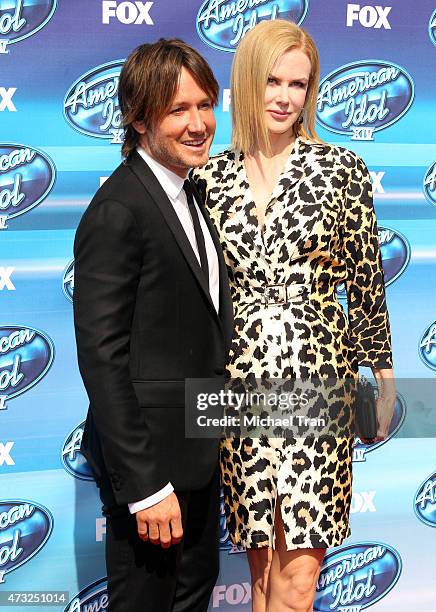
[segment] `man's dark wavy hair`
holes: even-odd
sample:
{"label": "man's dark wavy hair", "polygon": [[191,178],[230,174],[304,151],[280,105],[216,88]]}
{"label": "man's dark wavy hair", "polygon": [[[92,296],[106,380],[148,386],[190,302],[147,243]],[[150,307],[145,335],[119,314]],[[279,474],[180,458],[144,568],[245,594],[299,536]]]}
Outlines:
{"label": "man's dark wavy hair", "polygon": [[151,133],[168,111],[173,101],[177,91],[182,67],[188,70],[198,85],[207,95],[215,107],[218,102],[219,86],[208,63],[197,51],[179,39],[161,39],[151,44],[144,44],[136,48],[127,59],[121,71],[118,90],[118,98],[123,119],[124,139],[122,150],[123,157],[127,158],[139,143],[140,134],[135,130],[132,124],[136,121],[143,121],[146,131]]}

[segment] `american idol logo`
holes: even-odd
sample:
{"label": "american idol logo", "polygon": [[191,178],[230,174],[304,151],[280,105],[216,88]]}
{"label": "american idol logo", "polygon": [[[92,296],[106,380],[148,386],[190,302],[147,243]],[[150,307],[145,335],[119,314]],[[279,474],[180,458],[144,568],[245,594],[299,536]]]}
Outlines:
{"label": "american idol logo", "polygon": [[373,140],[374,133],[387,127],[398,121],[408,110],[413,102],[414,94],[414,84],[412,79],[405,69],[391,62],[380,60],[365,60],[342,66],[324,77],[320,84],[317,105],[317,119],[324,128],[333,132],[351,136],[353,140]]}
{"label": "american idol logo", "polygon": [[[401,394],[397,392],[396,400],[394,406],[394,412],[386,439],[372,444],[365,444],[358,438],[356,438],[353,448],[353,462],[366,462],[366,454],[375,450],[386,443],[390,439],[395,436],[402,426],[406,416],[406,404],[404,399]],[[377,388],[375,388],[375,393],[377,396]]]}
{"label": "american idol logo", "polygon": [[424,178],[423,186],[424,194],[426,198],[431,204],[436,205],[436,162],[434,162],[428,169]]}
{"label": "american idol logo", "polygon": [[82,422],[69,434],[64,443],[62,450],[62,462],[66,470],[72,475],[82,480],[93,480],[93,475],[84,455],[81,453],[80,449],[85,423]]}
{"label": "american idol logo", "polygon": [[76,130],[83,134],[97,138],[108,139],[115,144],[121,144],[123,135],[122,118],[117,96],[119,77],[124,60],[118,60],[94,68],[87,72],[76,80],[67,92],[64,102],[64,116],[67,122]]}
{"label": "american idol logo", "polygon": [[67,299],[72,302],[73,298],[74,288],[74,260],[71,260],[64,271],[62,284],[63,292]]}
{"label": "american idol logo", "polygon": [[222,51],[235,52],[238,45],[243,36],[258,23],[265,20],[284,19],[300,24],[304,19],[308,6],[308,0],[205,0],[200,7],[196,21],[197,32],[201,39],[209,46]]}
{"label": "american idol logo", "polygon": [[54,357],[54,346],[52,340],[42,332],[30,327],[8,325],[0,327],[0,409],[7,407],[5,402],[25,392],[38,383],[45,375],[51,367]]}
{"label": "american idol logo", "polygon": [[419,519],[427,525],[432,527],[436,527],[436,472],[434,472],[420,485],[415,495],[414,502],[414,512]]}
{"label": "american idol logo", "polygon": [[314,606],[314,612],[325,612],[349,610],[357,611],[365,609],[384,598],[395,585],[400,577],[402,566],[402,561],[398,552],[392,547],[384,543],[374,542],[362,542],[339,548],[325,557],[317,584]]}
{"label": "american idol logo", "polygon": [[422,335],[420,340],[418,349],[420,357],[427,367],[436,370],[436,321],[433,321],[426,329]]}
{"label": "american idol logo", "polygon": [[[389,285],[399,278],[403,273],[409,264],[411,251],[409,242],[402,234],[394,229],[378,226],[378,236],[381,254],[385,286]],[[345,286],[342,282],[337,291],[338,298],[342,299],[346,299],[346,291]]]}
{"label": "american idol logo", "polygon": [[57,0],[24,0],[11,0],[0,3],[0,54],[8,53],[8,45],[21,41],[33,35],[43,28],[51,19],[55,11],[57,4]]}
{"label": "american idol logo", "polygon": [[409,263],[411,250],[409,243],[405,237],[396,230],[380,226],[378,229],[378,235],[380,247],[385,286],[391,284],[402,275]]}
{"label": "american idol logo", "polygon": [[102,578],[86,587],[72,599],[64,610],[64,612],[103,612],[107,609],[108,605],[107,582],[107,578]]}
{"label": "american idol logo", "polygon": [[6,229],[8,220],[19,216],[27,212],[42,202],[50,192],[55,182],[56,172],[54,164],[46,154],[32,147],[19,144],[0,144],[0,229]]}
{"label": "american idol logo", "polygon": [[37,554],[45,545],[51,534],[53,526],[53,519],[51,513],[43,506],[34,502],[26,501],[6,501],[0,500],[0,583],[5,582],[5,575],[21,566]]}
{"label": "american idol logo", "polygon": [[428,28],[430,39],[435,46],[436,44],[436,9],[435,9],[430,19]]}

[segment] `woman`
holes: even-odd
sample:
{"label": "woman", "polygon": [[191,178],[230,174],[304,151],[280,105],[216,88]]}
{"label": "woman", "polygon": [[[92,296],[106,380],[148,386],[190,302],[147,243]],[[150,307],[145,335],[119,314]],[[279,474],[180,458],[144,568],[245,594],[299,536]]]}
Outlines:
{"label": "woman", "polygon": [[[305,31],[284,20],[261,22],[243,38],[234,58],[231,87],[233,131],[233,148],[219,155],[193,174],[220,235],[228,267],[235,312],[236,332],[228,368],[232,378],[241,379],[356,378],[359,365],[371,367],[379,385],[379,438],[386,437],[395,401],[390,340],[390,332],[369,173],[361,159],[351,151],[322,143],[315,133],[315,112],[319,75],[319,59],[314,42]],[[273,436],[224,438],[221,448],[222,475],[228,524],[233,543],[246,546],[252,581],[252,604],[254,612],[312,611],[315,587],[326,548],[340,545],[350,533],[349,520],[353,438],[349,436],[278,437]],[[344,281],[347,287],[349,323],[336,297],[337,286]]]}

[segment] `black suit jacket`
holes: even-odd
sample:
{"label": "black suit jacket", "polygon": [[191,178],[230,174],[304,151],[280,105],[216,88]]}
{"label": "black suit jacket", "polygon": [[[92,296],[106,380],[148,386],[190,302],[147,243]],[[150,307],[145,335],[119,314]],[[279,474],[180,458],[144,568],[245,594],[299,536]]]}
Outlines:
{"label": "black suit jacket", "polygon": [[209,439],[186,439],[184,429],[184,378],[219,377],[223,376],[233,330],[233,316],[226,269],[217,235],[206,212],[202,209],[218,253],[220,272],[220,300],[219,315],[215,310],[201,269],[171,202],[144,160],[135,151],[125,163],[121,164],[99,190],[85,212],[77,230],[74,247],[75,265],[74,314],[79,367],[90,401],[82,445],[82,450],[94,473],[104,503],[122,505],[142,499],[162,488],[169,480],[180,491],[202,488],[211,477],[217,463],[217,442]]}

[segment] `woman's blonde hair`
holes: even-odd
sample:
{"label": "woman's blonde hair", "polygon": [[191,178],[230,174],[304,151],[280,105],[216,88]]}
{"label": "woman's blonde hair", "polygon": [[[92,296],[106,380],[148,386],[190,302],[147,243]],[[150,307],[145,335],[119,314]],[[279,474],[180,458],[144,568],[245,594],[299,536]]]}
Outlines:
{"label": "woman's blonde hair", "polygon": [[279,19],[261,22],[245,35],[239,45],[233,61],[231,79],[231,106],[233,130],[232,137],[232,148],[251,154],[260,149],[271,152],[269,136],[265,118],[264,99],[267,80],[276,61],[285,53],[293,49],[298,49],[307,55],[311,63],[311,67],[303,114],[303,122],[296,122],[293,127],[295,136],[301,136],[317,142],[321,142],[316,133],[315,124],[316,106],[320,71],[318,51],[313,40],[307,32],[293,23]]}

